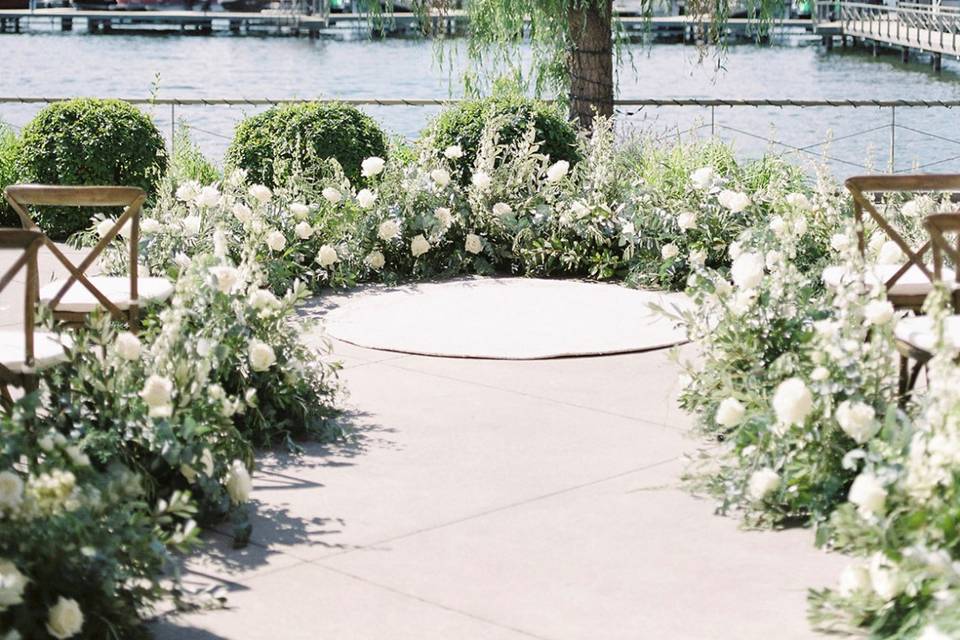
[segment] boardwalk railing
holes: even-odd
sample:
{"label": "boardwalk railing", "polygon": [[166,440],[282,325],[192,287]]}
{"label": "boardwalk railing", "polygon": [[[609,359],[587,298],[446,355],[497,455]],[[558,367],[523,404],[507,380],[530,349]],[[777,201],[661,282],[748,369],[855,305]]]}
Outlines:
{"label": "boardwalk railing", "polygon": [[900,3],[896,6],[869,4],[856,2],[820,0],[816,4],[814,18],[817,24],[839,23],[842,35],[868,39],[887,45],[914,48],[924,51],[950,55],[960,54],[960,8],[928,4]]}
{"label": "boardwalk railing", "polygon": [[[616,100],[614,104],[620,128],[640,127],[648,135],[663,139],[706,135],[736,142],[751,151],[771,151],[825,162],[841,172],[884,170],[892,172],[960,170],[960,136],[956,135],[952,110],[960,108],[960,100],[770,99],[748,99],[645,98]],[[276,105],[309,102],[304,99],[274,98],[243,98],[221,99],[191,98],[119,98],[150,110],[159,126],[169,127],[170,143],[174,143],[176,125],[187,126],[206,149],[221,152],[232,137],[234,124],[249,112]],[[336,100],[377,112],[373,114],[387,121],[396,109],[405,107],[428,112],[404,118],[403,125],[412,136],[433,112],[460,101],[456,99],[345,98]],[[40,105],[68,99],[64,97],[0,97],[0,120],[18,125],[10,114],[19,113],[21,126]],[[779,117],[789,122],[789,129],[781,132],[774,127]]]}

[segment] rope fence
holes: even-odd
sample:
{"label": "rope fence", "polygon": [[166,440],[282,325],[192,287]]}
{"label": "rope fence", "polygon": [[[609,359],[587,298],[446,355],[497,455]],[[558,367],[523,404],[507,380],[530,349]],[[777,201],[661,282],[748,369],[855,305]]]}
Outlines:
{"label": "rope fence", "polygon": [[[801,99],[641,98],[615,100],[613,104],[618,126],[642,124],[648,137],[663,140],[706,135],[745,144],[750,152],[777,150],[781,153],[816,158],[844,172],[877,170],[870,158],[874,152],[885,149],[887,157],[881,170],[900,173],[955,164],[954,171],[960,171],[960,149],[951,148],[949,156],[933,157],[944,144],[960,148],[960,138],[953,137],[952,113],[944,118],[942,112],[960,108],[960,100]],[[117,99],[149,108],[158,123],[169,124],[170,145],[174,145],[176,126],[186,126],[202,142],[217,151],[222,151],[233,136],[233,128],[246,111],[232,118],[229,110],[256,109],[318,101],[339,102],[359,107],[384,108],[393,116],[394,109],[406,108],[435,110],[458,104],[462,99],[358,97],[314,100],[303,98],[139,98],[123,97]],[[66,97],[0,96],[0,120],[19,129],[4,113],[11,109],[41,105],[71,99]],[[802,133],[807,140],[792,141],[776,131],[762,136],[760,123],[773,127],[777,114],[790,114],[788,133]],[[421,112],[411,117],[401,117],[402,126],[412,135],[421,128],[408,126],[413,122],[425,123],[425,115]],[[904,114],[922,112],[918,122],[903,123]],[[914,158],[908,164],[898,163],[898,151]],[[678,109],[675,121],[667,122],[665,112]],[[182,117],[185,112],[195,113],[199,124]],[[867,150],[853,146],[859,139],[869,143]],[[156,114],[169,113],[169,120]],[[225,112],[211,115],[214,108]],[[802,123],[795,112],[805,117]],[[902,135],[912,139],[904,143]],[[930,113],[940,113],[939,120]],[[648,135],[659,128],[658,135]]]}

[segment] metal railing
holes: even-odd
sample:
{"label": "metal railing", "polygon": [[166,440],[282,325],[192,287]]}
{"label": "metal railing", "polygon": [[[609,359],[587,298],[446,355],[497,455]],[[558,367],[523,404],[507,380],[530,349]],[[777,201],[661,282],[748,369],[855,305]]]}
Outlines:
{"label": "metal railing", "polygon": [[813,15],[815,23],[840,23],[844,35],[868,38],[894,45],[914,47],[923,50],[954,55],[960,52],[958,37],[960,33],[960,8],[930,4],[902,3],[892,6],[832,0],[818,0]]}
{"label": "metal railing", "polygon": [[[953,135],[953,118],[943,118],[939,129],[929,113],[960,108],[960,100],[766,99],[643,98],[615,100],[614,106],[620,125],[641,125],[648,132],[655,130],[660,139],[705,135],[740,142],[789,155],[815,157],[845,172],[884,169],[891,172],[919,171],[946,167],[960,170],[960,138]],[[212,124],[201,126],[182,117],[183,113],[198,109],[260,109],[276,105],[303,103],[310,100],[283,98],[119,98],[130,103],[147,107],[161,126],[169,126],[170,144],[174,144],[177,124],[185,125],[201,137],[212,139],[221,150],[232,137],[232,128],[239,119],[206,117]],[[366,108],[394,110],[401,107],[436,110],[458,103],[459,99],[383,98],[344,98],[336,101]],[[774,132],[764,136],[757,119],[767,117],[769,125],[780,115],[798,112],[811,114],[812,125],[802,129],[805,140],[789,140],[789,136]],[[0,120],[6,120],[4,110],[19,105],[30,107],[68,99],[60,97],[0,97]],[[855,140],[866,140],[874,151],[885,148],[885,162],[872,164],[861,148],[850,146]],[[897,159],[901,151],[913,156],[906,164]],[[664,114],[675,109],[680,115],[672,120]],[[919,112],[924,116],[910,118]]]}

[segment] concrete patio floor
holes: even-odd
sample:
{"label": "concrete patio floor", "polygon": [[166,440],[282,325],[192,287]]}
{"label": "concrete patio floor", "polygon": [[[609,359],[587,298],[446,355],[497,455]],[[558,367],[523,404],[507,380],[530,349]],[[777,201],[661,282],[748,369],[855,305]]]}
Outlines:
{"label": "concrete patio floor", "polygon": [[357,434],[349,444],[308,446],[300,459],[279,451],[260,454],[255,479],[252,544],[234,551],[226,533],[207,533],[207,548],[187,561],[187,582],[194,586],[222,584],[228,592],[228,608],[162,619],[151,627],[159,639],[445,639],[640,640],[814,638],[805,619],[805,589],[833,583],[846,560],[814,549],[810,531],[752,532],[740,530],[735,520],[714,516],[711,501],[694,498],[679,488],[682,454],[700,446],[685,434],[690,422],[675,405],[676,371],[665,352],[541,361],[491,361],[419,357],[363,349],[335,342],[335,352],[345,365],[342,377],[351,395],[346,420]]}

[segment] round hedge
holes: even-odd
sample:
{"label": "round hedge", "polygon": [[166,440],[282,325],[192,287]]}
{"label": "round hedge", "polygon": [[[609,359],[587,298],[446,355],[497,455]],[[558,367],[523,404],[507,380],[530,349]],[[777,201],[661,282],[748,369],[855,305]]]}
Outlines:
{"label": "round hedge", "polygon": [[283,186],[296,170],[308,179],[317,179],[322,168],[315,160],[335,158],[352,184],[361,184],[361,162],[371,156],[387,157],[387,142],[385,135],[374,120],[356,108],[346,104],[334,102],[316,102],[278,106],[244,120],[237,128],[234,138],[226,154],[227,168],[241,168],[247,170],[249,181],[273,187]]}
{"label": "round hedge", "polygon": [[[167,158],[163,138],[150,117],[130,104],[117,100],[83,98],[54,103],[42,109],[22,131],[15,164],[19,181],[49,184],[74,185],[110,185],[139,186],[152,196],[167,166]],[[36,209],[34,219],[45,233],[59,239],[88,227],[91,213],[90,208],[56,208],[45,207]]]}
{"label": "round hedge", "polygon": [[504,118],[504,124],[500,130],[500,142],[506,144],[513,143],[533,125],[537,131],[536,139],[540,144],[540,152],[550,156],[551,161],[566,160],[574,165],[580,159],[576,149],[577,130],[558,108],[544,102],[513,95],[507,96],[496,96],[479,100],[465,101],[444,111],[429,124],[424,135],[437,150],[441,151],[452,145],[460,145],[463,155],[454,165],[461,183],[467,184],[475,161],[485,124],[495,118]]}

